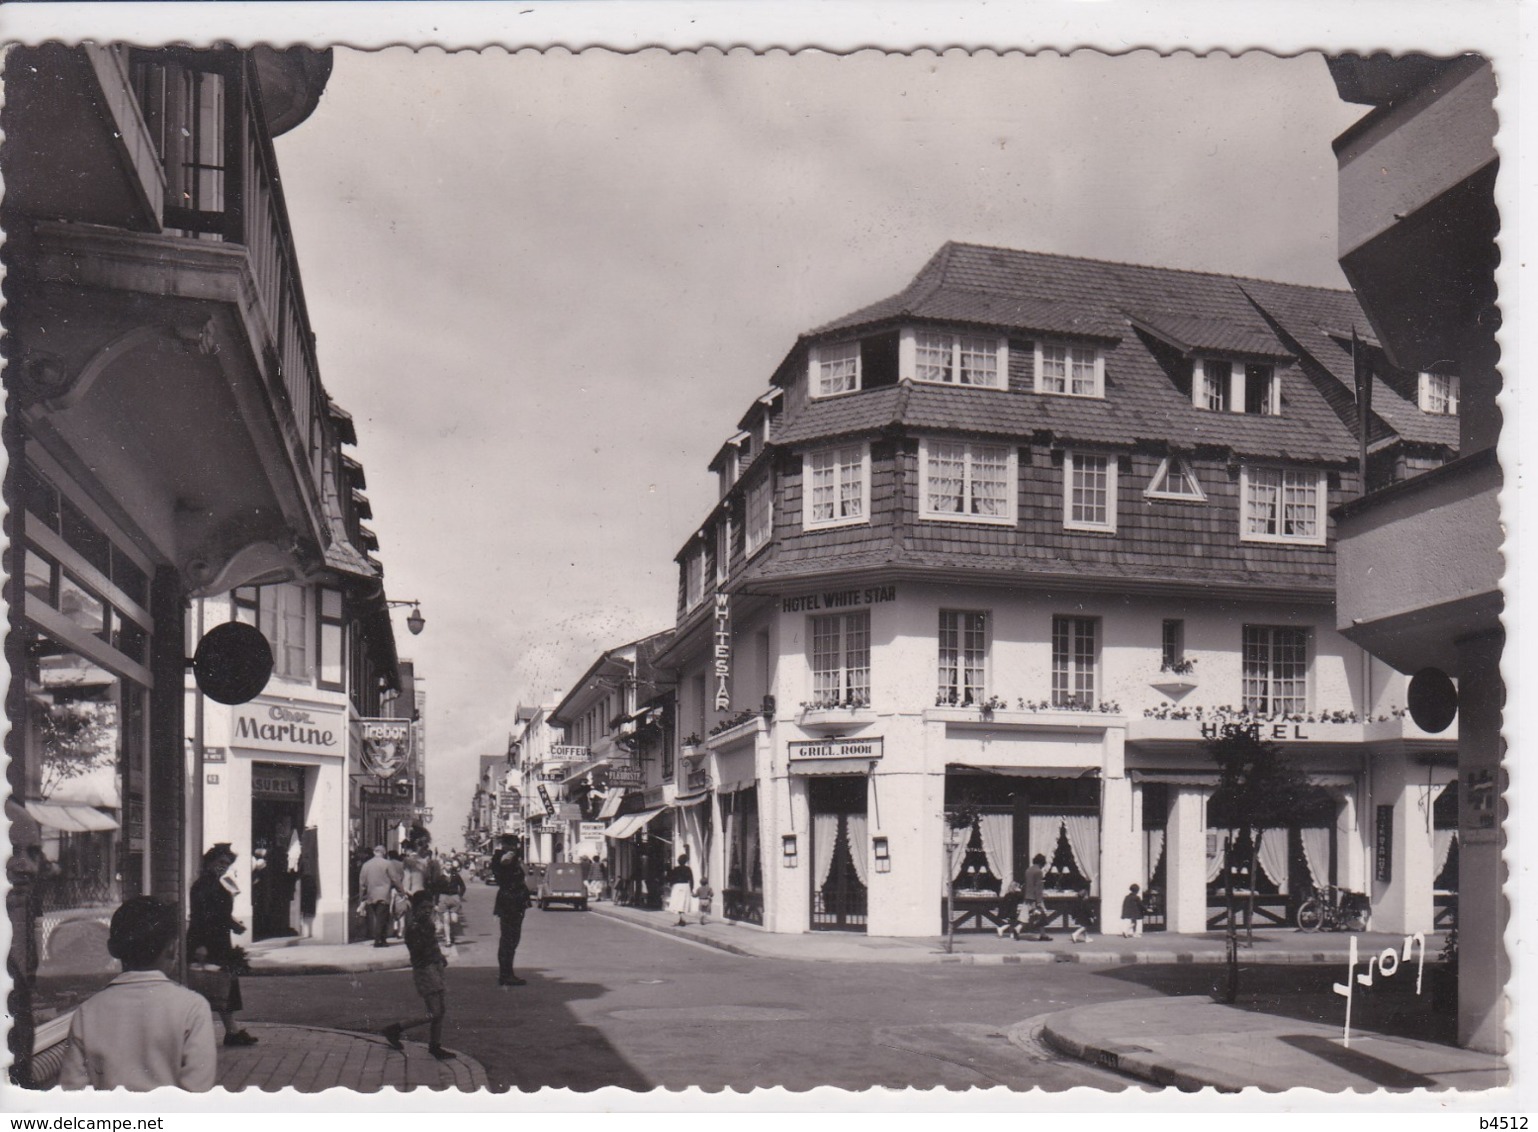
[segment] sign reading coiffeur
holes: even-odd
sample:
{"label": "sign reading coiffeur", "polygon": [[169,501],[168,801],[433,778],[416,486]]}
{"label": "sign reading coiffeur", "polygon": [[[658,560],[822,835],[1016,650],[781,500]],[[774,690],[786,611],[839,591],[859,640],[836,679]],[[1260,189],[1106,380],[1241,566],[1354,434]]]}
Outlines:
{"label": "sign reading coiffeur", "polygon": [[250,749],[336,755],[342,754],[343,721],[340,713],[311,706],[298,707],[290,705],[251,703],[233,707],[234,719],[232,745]]}

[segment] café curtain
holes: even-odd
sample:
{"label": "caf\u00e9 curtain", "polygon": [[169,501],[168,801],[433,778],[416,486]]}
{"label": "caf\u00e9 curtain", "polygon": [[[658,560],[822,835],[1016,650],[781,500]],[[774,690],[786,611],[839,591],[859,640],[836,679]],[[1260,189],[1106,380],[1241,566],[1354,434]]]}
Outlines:
{"label": "caf\u00e9 curtain", "polygon": [[847,819],[847,832],[850,854],[856,875],[862,886],[867,886],[868,818],[866,814],[848,814]]}
{"label": "caf\u00e9 curtain", "polygon": [[1157,873],[1159,862],[1163,855],[1165,842],[1165,829],[1160,829],[1147,831],[1146,847],[1147,845],[1146,876],[1150,884]]}
{"label": "caf\u00e9 curtain", "polygon": [[1276,887],[1279,893],[1284,894],[1288,891],[1288,830],[1284,828],[1269,828],[1255,832],[1259,838],[1257,853],[1257,860],[1261,869]]}
{"label": "caf\u00e9 curtain", "polygon": [[1013,812],[993,813],[984,812],[979,815],[979,825],[983,850],[991,873],[1006,885],[1014,878],[1013,831]]}
{"label": "caf\u00e9 curtain", "polygon": [[830,875],[838,837],[838,814],[813,814],[814,874],[814,885],[820,890],[827,882]]}
{"label": "caf\u00e9 curtain", "polygon": [[1029,815],[1027,824],[1029,853],[1032,858],[1038,854],[1045,856],[1048,866],[1052,864],[1063,823],[1063,816],[1055,814],[1047,815],[1033,813]]}
{"label": "caf\u00e9 curtain", "polygon": [[1326,827],[1304,827],[1300,831],[1303,852],[1315,889],[1323,889],[1329,882],[1329,859],[1330,829]]}
{"label": "caf\u00e9 curtain", "polygon": [[1456,830],[1450,829],[1435,829],[1434,834],[1434,854],[1432,874],[1433,880],[1440,875],[1446,867],[1452,847],[1456,841]]}
{"label": "caf\u00e9 curtain", "polygon": [[1070,848],[1079,872],[1087,881],[1091,889],[1095,889],[1098,876],[1099,846],[1099,814],[1067,814],[1063,820]]}

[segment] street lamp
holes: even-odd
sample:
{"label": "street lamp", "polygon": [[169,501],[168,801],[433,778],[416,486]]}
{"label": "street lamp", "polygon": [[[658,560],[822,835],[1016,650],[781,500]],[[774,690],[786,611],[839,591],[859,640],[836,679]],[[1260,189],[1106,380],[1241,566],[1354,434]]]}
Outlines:
{"label": "street lamp", "polygon": [[425,619],[421,613],[419,601],[408,599],[403,600],[386,600],[387,608],[411,606],[411,612],[406,619],[407,628],[412,635],[420,635],[425,626]]}

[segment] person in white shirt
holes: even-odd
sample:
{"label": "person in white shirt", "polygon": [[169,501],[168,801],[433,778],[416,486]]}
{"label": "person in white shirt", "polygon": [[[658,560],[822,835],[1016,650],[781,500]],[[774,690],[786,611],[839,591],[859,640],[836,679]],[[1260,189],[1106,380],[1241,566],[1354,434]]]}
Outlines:
{"label": "person in white shirt", "polygon": [[168,1086],[196,1092],[209,1091],[215,1084],[217,1065],[213,1019],[206,998],[171,981],[168,973],[175,967],[181,916],[174,906],[145,895],[127,900],[114,914],[109,928],[108,951],[125,969],[106,987],[76,1009],[58,1081],[64,1089],[126,1089],[140,1092]]}

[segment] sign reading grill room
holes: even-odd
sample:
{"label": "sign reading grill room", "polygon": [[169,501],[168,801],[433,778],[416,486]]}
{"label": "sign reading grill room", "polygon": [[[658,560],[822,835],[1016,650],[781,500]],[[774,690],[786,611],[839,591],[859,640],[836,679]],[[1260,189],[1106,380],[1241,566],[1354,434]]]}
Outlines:
{"label": "sign reading grill room", "polygon": [[812,741],[791,741],[788,745],[789,758],[794,761],[833,759],[880,759],[883,754],[883,739],[878,737],[866,739],[836,739]]}

